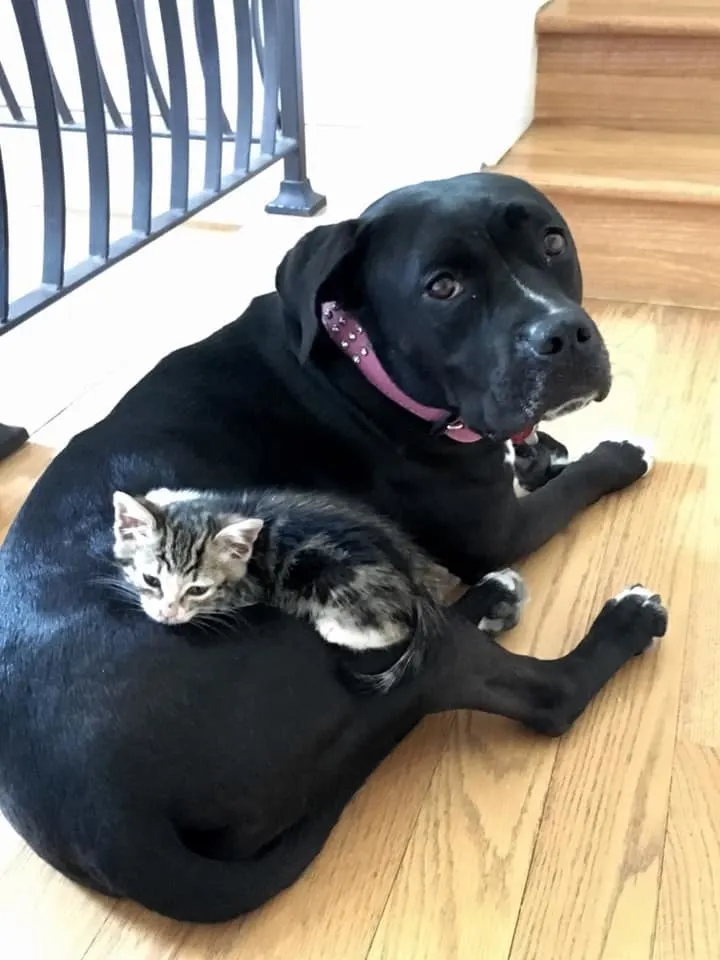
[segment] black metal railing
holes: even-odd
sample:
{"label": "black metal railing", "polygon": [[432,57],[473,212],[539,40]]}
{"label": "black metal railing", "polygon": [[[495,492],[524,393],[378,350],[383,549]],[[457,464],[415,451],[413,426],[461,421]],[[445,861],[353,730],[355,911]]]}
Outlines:
{"label": "black metal railing", "polygon": [[[150,36],[145,0],[114,0],[126,76],[129,111],[122,111],[112,90],[109,72],[102,63],[89,0],[65,0],[83,108],[69,105],[52,62],[37,0],[4,0],[10,3],[29,79],[32,107],[23,104],[10,70],[0,62],[0,127],[37,131],[42,179],[43,242],[37,287],[10,299],[10,270],[13,258],[27,255],[14,241],[8,211],[7,185],[0,151],[0,334],[231,191],[281,159],[285,167],[279,196],[265,207],[269,213],[311,215],[323,207],[326,200],[312,190],[306,171],[298,0],[192,0],[194,40],[202,72],[204,95],[204,123],[198,131],[190,125],[186,32],[182,30],[178,0],[157,0],[168,83],[163,84]],[[89,195],[87,257],[76,264],[66,264],[66,176],[63,153],[64,134],[85,134]],[[133,170],[130,233],[111,241],[109,136],[131,137]],[[233,22],[236,107],[232,125],[225,111],[216,4]],[[153,143],[170,139],[170,163],[167,208],[153,215]],[[190,194],[190,148],[193,141],[204,142],[204,172],[201,190]],[[253,105],[258,75],[262,94],[261,117],[255,117]],[[54,0],[54,14],[62,5]],[[107,11],[112,0],[103,0]]]}

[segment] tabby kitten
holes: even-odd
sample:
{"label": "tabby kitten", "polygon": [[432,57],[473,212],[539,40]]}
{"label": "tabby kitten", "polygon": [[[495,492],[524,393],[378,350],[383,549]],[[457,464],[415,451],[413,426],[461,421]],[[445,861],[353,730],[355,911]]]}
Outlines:
{"label": "tabby kitten", "polygon": [[160,623],[176,625],[260,603],[270,604],[289,614],[308,619],[327,642],[357,651],[386,648],[403,643],[409,644],[388,671],[360,678],[376,691],[386,691],[397,684],[409,668],[418,669],[430,634],[438,631],[443,618],[439,607],[445,573],[393,525],[361,507],[329,496],[278,491],[249,491],[233,494],[161,488],[136,497],[123,492],[114,493],[114,554],[128,584],[133,588],[145,613]]}

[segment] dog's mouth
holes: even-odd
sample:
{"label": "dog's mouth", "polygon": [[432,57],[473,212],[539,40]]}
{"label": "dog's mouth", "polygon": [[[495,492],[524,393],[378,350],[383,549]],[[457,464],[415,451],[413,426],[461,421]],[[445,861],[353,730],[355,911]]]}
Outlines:
{"label": "dog's mouth", "polygon": [[545,421],[551,421],[578,411],[584,408],[593,402],[601,399],[598,393],[594,392],[586,396],[569,400],[552,409],[547,410],[541,419]]}
{"label": "dog's mouth", "polygon": [[552,402],[548,405],[538,403],[534,396],[515,413],[504,410],[505,404],[500,404],[496,401],[491,404],[494,409],[473,415],[469,410],[467,418],[460,414],[463,421],[473,430],[491,440],[503,442],[512,439],[518,443],[533,435],[539,423],[553,421],[581,410],[594,402],[599,402],[606,398],[609,388],[602,387],[559,402]]}
{"label": "dog's mouth", "polygon": [[[535,427],[542,422],[550,422],[577,412],[595,402],[602,402],[609,394],[612,380],[609,358],[604,349],[583,371],[573,370],[558,371],[545,377],[533,378],[530,382],[530,388],[523,402],[519,403],[518,419],[522,425],[512,424],[511,436],[526,429]],[[497,404],[496,409],[502,409],[502,404]]]}

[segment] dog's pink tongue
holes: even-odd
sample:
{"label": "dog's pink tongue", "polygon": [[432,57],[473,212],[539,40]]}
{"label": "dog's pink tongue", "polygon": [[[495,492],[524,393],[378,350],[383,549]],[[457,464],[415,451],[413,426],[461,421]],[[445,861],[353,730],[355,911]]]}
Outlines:
{"label": "dog's pink tongue", "polygon": [[522,443],[527,442],[530,437],[535,433],[535,428],[536,427],[532,426],[515,435],[511,438],[514,443]]}

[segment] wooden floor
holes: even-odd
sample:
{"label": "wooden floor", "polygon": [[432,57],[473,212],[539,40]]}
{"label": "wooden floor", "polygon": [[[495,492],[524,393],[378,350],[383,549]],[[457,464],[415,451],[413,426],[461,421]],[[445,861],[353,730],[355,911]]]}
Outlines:
{"label": "wooden floor", "polygon": [[[358,795],[314,866],[296,886],[258,914],[224,927],[195,928],[165,921],[131,906],[85,893],[41,863],[5,824],[0,826],[0,955],[9,960],[148,960],[231,958],[254,960],[506,960],[717,960],[720,952],[720,320],[718,314],[592,303],[614,358],[615,384],[609,400],[560,424],[555,432],[581,448],[616,430],[656,437],[658,464],[653,474],[634,488],[597,506],[524,566],[533,597],[523,623],[507,641],[514,649],[555,657],[577,641],[606,596],[638,580],[660,591],[671,609],[670,632],[659,648],[627,667],[562,741],[546,741],[500,719],[468,714],[446,715],[427,722],[402,744]],[[31,445],[0,467],[0,527],[4,528],[52,452]]]}

